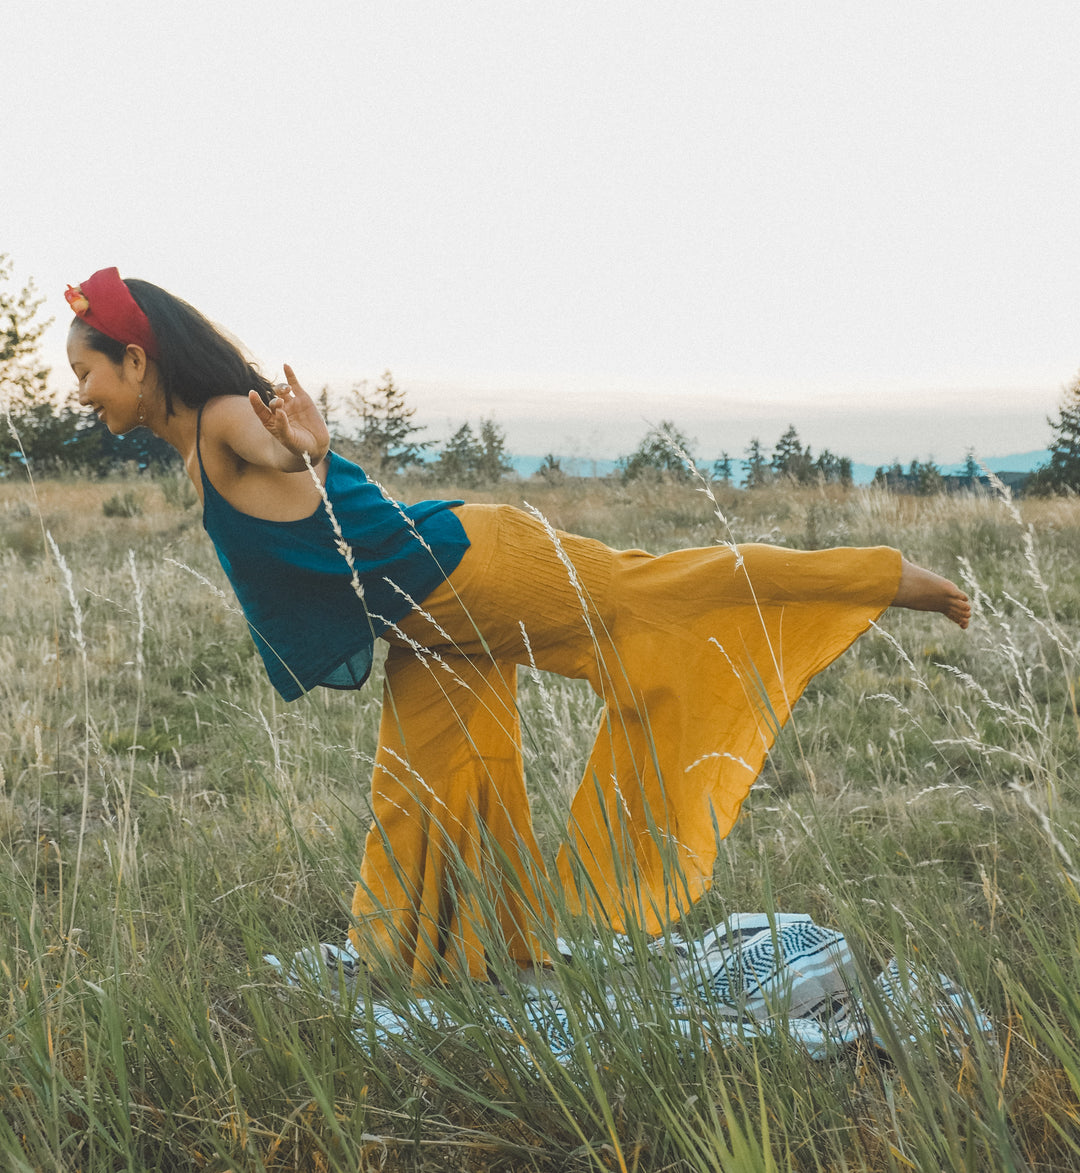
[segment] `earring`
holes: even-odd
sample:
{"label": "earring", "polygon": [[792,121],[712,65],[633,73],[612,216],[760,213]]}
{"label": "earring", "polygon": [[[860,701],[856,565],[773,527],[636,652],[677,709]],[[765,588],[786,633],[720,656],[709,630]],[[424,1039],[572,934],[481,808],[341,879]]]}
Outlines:
{"label": "earring", "polygon": [[145,423],[143,404],[143,397],[141,388],[138,395],[137,408],[137,419],[138,423],[143,424]]}

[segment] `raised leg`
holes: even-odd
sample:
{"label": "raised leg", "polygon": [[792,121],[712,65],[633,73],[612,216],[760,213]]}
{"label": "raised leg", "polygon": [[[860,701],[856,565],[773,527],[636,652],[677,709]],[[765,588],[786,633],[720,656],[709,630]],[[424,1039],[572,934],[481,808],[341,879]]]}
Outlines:
{"label": "raised leg", "polygon": [[967,595],[958,587],[947,579],[913,563],[904,558],[902,561],[900,583],[891,605],[921,611],[939,612],[963,629],[968,627],[971,616],[971,606]]}

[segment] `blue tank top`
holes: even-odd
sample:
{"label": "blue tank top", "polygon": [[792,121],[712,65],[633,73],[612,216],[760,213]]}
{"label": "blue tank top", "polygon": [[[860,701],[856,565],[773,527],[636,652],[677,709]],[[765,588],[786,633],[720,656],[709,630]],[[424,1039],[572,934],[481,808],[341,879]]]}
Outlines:
{"label": "blue tank top", "polygon": [[388,499],[358,465],[330,452],[325,489],[345,541],[349,546],[363,599],[359,597],[324,504],[302,520],[282,522],[257,518],[235,509],[212,485],[201,462],[201,409],[197,426],[197,450],[204,496],[203,523],[240,603],[272,684],[285,700],[293,700],[317,685],[340,689],[360,688],[371,672],[374,639],[418,604],[455,569],[470,543],[452,507],[461,501],[426,501],[408,507]]}

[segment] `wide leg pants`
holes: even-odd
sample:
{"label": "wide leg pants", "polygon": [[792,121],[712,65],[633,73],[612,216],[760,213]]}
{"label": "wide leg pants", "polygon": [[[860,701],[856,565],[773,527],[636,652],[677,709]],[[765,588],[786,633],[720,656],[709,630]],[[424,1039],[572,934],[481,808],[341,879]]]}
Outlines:
{"label": "wide leg pants", "polygon": [[483,977],[492,946],[523,962],[541,960],[551,933],[553,884],[536,843],[524,780],[515,674],[521,664],[588,681],[605,705],[556,864],[557,901],[621,930],[634,923],[653,933],[680,915],[709,887],[719,839],[728,833],[778,731],[811,678],[847,648],[891,602],[899,584],[901,555],[887,547],[806,552],[756,544],[684,550],[656,556],[638,550],[614,551],[599,542],[554,530],[540,519],[512,507],[473,505],[457,509],[472,544],[455,572],[387,636],[384,704],[372,785],[373,819],[353,900],[353,939],[360,951],[377,949],[423,983],[451,970]]}

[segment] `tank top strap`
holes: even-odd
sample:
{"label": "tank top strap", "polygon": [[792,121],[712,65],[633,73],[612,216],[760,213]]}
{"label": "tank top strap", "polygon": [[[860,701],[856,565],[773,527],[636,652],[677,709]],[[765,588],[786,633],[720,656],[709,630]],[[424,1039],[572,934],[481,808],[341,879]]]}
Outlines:
{"label": "tank top strap", "polygon": [[201,453],[201,421],[205,402],[198,407],[196,426],[196,451],[201,480],[204,487],[209,483],[209,479],[205,471]]}

